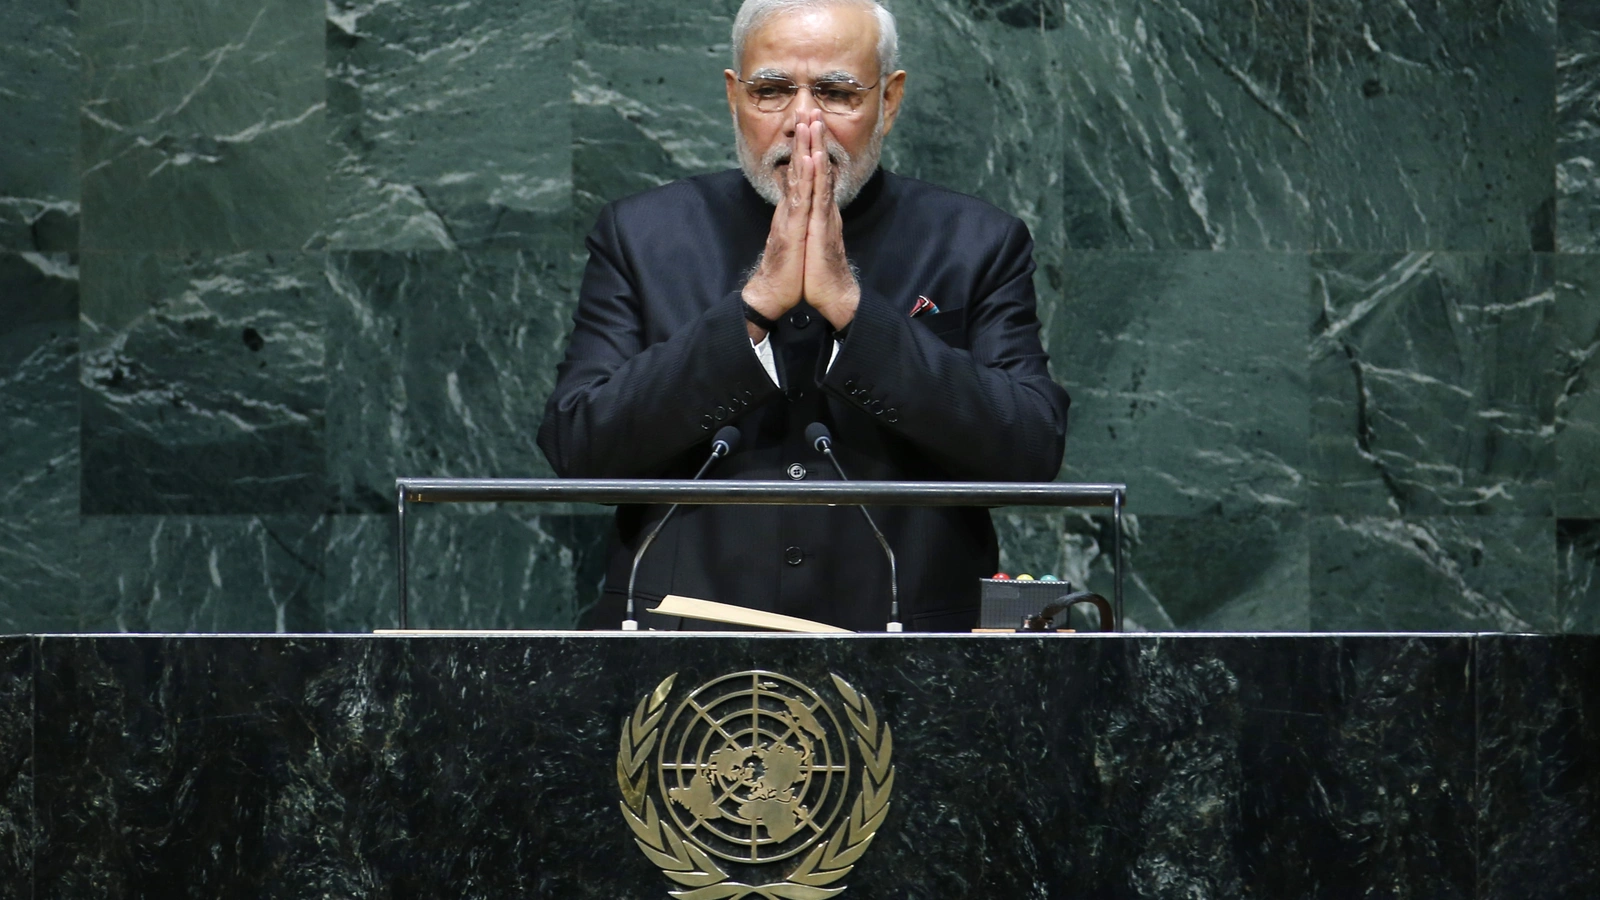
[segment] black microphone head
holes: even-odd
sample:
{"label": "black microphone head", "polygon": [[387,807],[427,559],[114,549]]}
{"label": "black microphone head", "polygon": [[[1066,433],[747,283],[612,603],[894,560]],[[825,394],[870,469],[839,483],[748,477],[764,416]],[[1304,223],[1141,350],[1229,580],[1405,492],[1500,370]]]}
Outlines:
{"label": "black microphone head", "polygon": [[737,449],[741,438],[741,430],[736,426],[731,424],[722,427],[715,435],[712,444],[712,451],[720,456],[725,456]]}
{"label": "black microphone head", "polygon": [[828,428],[820,422],[812,422],[804,429],[804,434],[808,442],[819,452],[824,452],[832,445],[832,439]]}

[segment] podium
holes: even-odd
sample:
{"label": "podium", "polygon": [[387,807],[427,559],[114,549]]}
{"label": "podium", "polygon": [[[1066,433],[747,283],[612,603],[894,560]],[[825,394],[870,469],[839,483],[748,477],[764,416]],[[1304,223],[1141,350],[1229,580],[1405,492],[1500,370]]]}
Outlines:
{"label": "podium", "polygon": [[[898,635],[816,636],[557,633],[495,636],[45,636],[0,638],[0,796],[0,897],[101,898],[163,897],[594,898],[735,897],[728,885],[790,883],[852,898],[1436,897],[1455,898],[1593,896],[1599,888],[1600,637],[1496,635]],[[764,839],[823,815],[836,798],[819,840],[783,858],[746,866],[700,848],[694,837],[719,803],[723,831],[760,814]],[[681,728],[707,710],[736,743],[745,737],[719,704],[762,694],[765,753],[716,756],[712,728]],[[811,886],[789,876],[857,812],[864,826],[809,872],[840,877]],[[640,770],[662,851],[648,855],[628,818]],[[670,879],[662,857],[701,868],[703,854],[723,873],[695,887]],[[691,797],[698,765],[727,763],[706,776],[732,799]],[[801,791],[798,770],[825,780],[846,755],[830,793]],[[812,755],[804,766],[776,745],[808,749],[772,723],[792,723]]]}

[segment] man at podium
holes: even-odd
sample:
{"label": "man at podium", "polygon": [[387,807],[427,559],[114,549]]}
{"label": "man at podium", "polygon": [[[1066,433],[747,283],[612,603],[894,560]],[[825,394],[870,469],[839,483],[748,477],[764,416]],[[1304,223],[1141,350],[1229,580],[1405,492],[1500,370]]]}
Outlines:
{"label": "man at podium", "polygon": [[[589,256],[570,342],[537,439],[556,472],[566,477],[690,478],[707,459],[713,435],[729,423],[739,428],[738,447],[706,477],[799,480],[837,477],[804,433],[815,422],[830,430],[838,460],[852,480],[1050,481],[1063,456],[1069,398],[1049,377],[1035,307],[1031,237],[1023,222],[979,200],[880,169],[879,157],[906,95],[893,16],[872,0],[746,0],[734,20],[733,68],[723,72],[740,169],[690,178],[606,205],[587,241]],[[881,630],[889,615],[889,565],[858,509],[818,507],[712,506],[680,509],[639,565],[636,594],[641,612],[668,593],[731,603],[860,630]],[[872,511],[898,558],[902,617],[908,630],[964,631],[977,623],[978,579],[997,569],[996,535],[986,509],[884,508]],[[618,509],[603,599],[584,619],[590,627],[617,627],[636,547],[666,509],[625,505]],[[676,628],[679,621],[640,614],[641,627]]]}

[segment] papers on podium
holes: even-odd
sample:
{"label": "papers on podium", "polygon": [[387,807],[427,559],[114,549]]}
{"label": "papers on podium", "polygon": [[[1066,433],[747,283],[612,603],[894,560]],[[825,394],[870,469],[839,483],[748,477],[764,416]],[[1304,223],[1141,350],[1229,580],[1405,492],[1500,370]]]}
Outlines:
{"label": "papers on podium", "polygon": [[680,617],[744,627],[786,632],[844,634],[855,633],[849,630],[809,620],[727,604],[668,594],[656,608],[648,611],[659,615]]}

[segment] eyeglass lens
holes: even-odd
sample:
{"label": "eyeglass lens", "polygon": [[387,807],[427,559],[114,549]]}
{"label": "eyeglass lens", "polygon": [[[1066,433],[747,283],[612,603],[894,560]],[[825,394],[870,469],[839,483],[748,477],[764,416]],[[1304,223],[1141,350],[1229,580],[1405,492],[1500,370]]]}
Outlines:
{"label": "eyeglass lens", "polygon": [[[818,104],[826,111],[834,113],[850,113],[859,109],[864,102],[866,91],[854,81],[818,81],[809,87]],[[747,88],[758,109],[765,112],[777,112],[786,109],[801,86],[786,79],[757,78],[747,83]]]}

